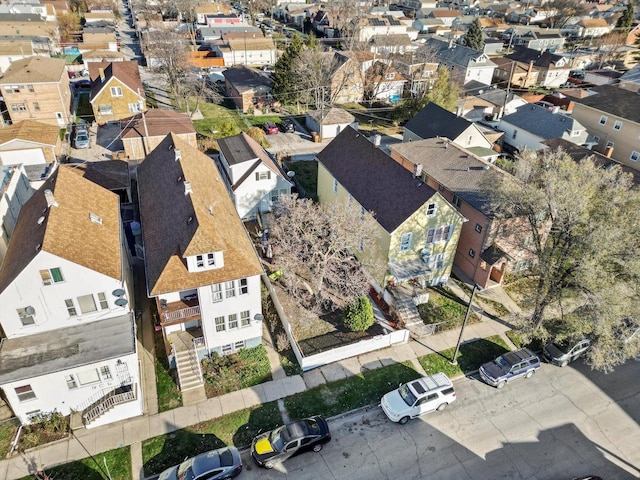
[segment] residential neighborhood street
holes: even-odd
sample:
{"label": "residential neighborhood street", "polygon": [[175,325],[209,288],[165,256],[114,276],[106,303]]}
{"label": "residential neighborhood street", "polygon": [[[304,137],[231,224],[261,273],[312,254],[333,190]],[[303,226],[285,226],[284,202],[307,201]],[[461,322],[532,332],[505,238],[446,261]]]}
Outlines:
{"label": "residential neighborhood street", "polygon": [[500,390],[488,386],[475,378],[466,378],[455,382],[457,401],[443,412],[436,412],[401,425],[390,422],[380,408],[359,412],[331,421],[332,439],[320,453],[304,453],[269,471],[257,468],[246,451],[244,457],[244,480],[285,478],[289,480],[386,479],[472,479],[553,480],[571,479],[591,474],[607,480],[620,480],[640,477],[640,388],[637,381],[640,370],[640,362],[630,361],[609,375],[592,371],[580,362],[564,369],[546,364],[532,379],[515,382]]}

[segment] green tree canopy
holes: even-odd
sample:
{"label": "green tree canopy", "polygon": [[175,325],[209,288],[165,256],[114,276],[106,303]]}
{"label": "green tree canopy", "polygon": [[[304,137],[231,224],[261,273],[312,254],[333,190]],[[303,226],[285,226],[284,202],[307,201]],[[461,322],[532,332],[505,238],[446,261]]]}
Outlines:
{"label": "green tree canopy", "polygon": [[284,103],[294,103],[300,79],[297,71],[295,69],[295,65],[298,58],[304,47],[304,46],[298,35],[294,35],[289,45],[281,56],[277,61],[274,67],[274,72],[272,76],[272,94],[279,100]]}
{"label": "green tree canopy", "polygon": [[463,45],[478,51],[483,52],[485,43],[481,25],[479,19],[475,18],[463,38]]}
{"label": "green tree canopy", "polygon": [[576,162],[562,150],[525,153],[517,160],[515,167],[515,181],[505,181],[494,190],[494,206],[498,218],[522,218],[522,229],[509,232],[515,240],[530,245],[530,252],[536,260],[530,272],[534,283],[530,313],[521,318],[523,331],[532,337],[546,340],[577,333],[589,336],[594,344],[587,359],[595,369],[609,370],[640,351],[640,339],[627,341],[635,326],[640,326],[640,308],[638,284],[640,268],[640,217],[636,214],[640,204],[640,191],[633,185],[631,176],[622,172],[620,167],[607,168],[597,167],[591,159]]}
{"label": "green tree canopy", "polygon": [[621,17],[619,17],[616,23],[616,28],[622,33],[627,34],[633,24],[634,20],[634,10],[635,6],[633,1],[629,1],[624,12]]}

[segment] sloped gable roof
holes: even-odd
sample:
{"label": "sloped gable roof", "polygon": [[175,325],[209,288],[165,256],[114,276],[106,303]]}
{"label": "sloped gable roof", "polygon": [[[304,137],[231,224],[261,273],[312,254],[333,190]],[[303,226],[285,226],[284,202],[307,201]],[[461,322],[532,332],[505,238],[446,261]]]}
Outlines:
{"label": "sloped gable roof", "polygon": [[[109,81],[110,79],[115,78],[139,95],[143,95],[143,86],[139,71],[139,66],[137,61],[117,61],[115,62],[89,62],[89,74],[92,84],[91,99],[94,99]],[[100,71],[101,67],[103,69],[105,80],[101,82]]]}
{"label": "sloped gable roof", "polygon": [[522,46],[516,46],[514,52],[504,57],[508,59],[518,61],[526,64],[533,62],[534,65],[538,67],[555,67],[559,63],[565,63],[564,57],[547,51],[542,52],[538,50],[532,49]]}
{"label": "sloped gable roof", "polygon": [[322,125],[349,124],[357,120],[355,117],[347,111],[336,107],[332,107],[327,109],[311,110],[307,111],[306,114],[315,121]]}
{"label": "sloped gable roof", "polygon": [[[71,167],[63,165],[58,168],[22,208],[0,272],[0,292],[4,291],[11,282],[22,272],[38,253],[42,250],[118,280],[122,278],[119,200],[117,195],[70,171]],[[58,206],[47,207],[46,190],[50,190]],[[94,222],[90,218],[91,213],[101,218],[101,223]]]}
{"label": "sloped gable roof", "polygon": [[191,120],[187,114],[163,109],[151,109],[142,114],[142,113],[120,120],[121,130],[121,138],[142,138],[147,135],[150,137],[161,136],[165,136],[170,133],[182,134],[195,133],[195,128]]}
{"label": "sloped gable roof", "polygon": [[[255,275],[263,272],[247,233],[243,226],[227,190],[213,161],[176,134],[170,134],[152,151],[138,168],[138,184],[145,251],[145,262],[149,295],[153,296],[163,293],[179,291]],[[224,254],[224,267],[200,272],[188,272],[185,257],[220,251]],[[184,182],[190,182],[192,193],[186,195]],[[175,160],[176,150],[180,151],[180,160]]]}
{"label": "sloped gable roof", "polygon": [[431,198],[435,195],[436,191],[416,178],[412,174],[377,147],[366,137],[350,127],[346,127],[338,136],[317,155],[318,160],[364,209],[374,212],[375,219],[389,234],[393,232]]}
{"label": "sloped gable roof", "polygon": [[423,138],[430,138],[440,136],[455,140],[468,128],[474,124],[463,117],[458,116],[432,102],[427,105],[410,120],[406,123],[404,128]]}
{"label": "sloped gable roof", "polygon": [[40,83],[56,83],[60,81],[65,67],[65,60],[63,59],[40,56],[34,56],[25,58],[14,60],[0,79],[0,84],[22,84],[27,83],[31,84]]}
{"label": "sloped gable roof", "polygon": [[8,126],[4,128],[0,129],[0,145],[4,144],[12,140],[18,139],[50,146],[57,145],[61,129],[57,126],[31,120],[24,120]]}
{"label": "sloped gable roof", "polygon": [[640,124],[640,94],[614,85],[602,85],[604,86],[595,87],[590,90],[595,93],[587,97],[574,100],[576,104],[580,104],[626,119],[635,123]]}
{"label": "sloped gable roof", "polygon": [[457,66],[466,69],[473,66],[496,66],[483,52],[472,49],[468,47],[449,42],[432,37],[427,39],[422,47],[417,51],[424,51],[438,59],[440,63],[444,63]]}
{"label": "sloped gable roof", "polygon": [[544,139],[561,138],[564,133],[579,130],[585,131],[585,127],[571,117],[560,113],[554,113],[541,106],[533,104],[528,104],[520,107],[513,113],[503,116],[501,121],[508,123],[524,130]]}

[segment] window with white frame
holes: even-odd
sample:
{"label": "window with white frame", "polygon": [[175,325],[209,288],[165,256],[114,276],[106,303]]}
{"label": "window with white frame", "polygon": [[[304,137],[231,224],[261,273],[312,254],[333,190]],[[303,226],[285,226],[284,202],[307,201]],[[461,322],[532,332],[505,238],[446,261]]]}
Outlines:
{"label": "window with white frame", "polygon": [[89,295],[84,295],[77,298],[78,303],[80,310],[83,314],[89,313],[97,311],[95,300],[92,294],[87,294]]}
{"label": "window with white frame", "polygon": [[28,313],[26,308],[17,308],[16,310],[20,320],[23,326],[25,326],[34,325],[35,323],[33,316],[33,310],[31,310],[32,313]]}
{"label": "window with white frame", "polygon": [[138,113],[143,111],[143,107],[142,102],[137,102],[133,103],[129,103],[128,105],[129,113]]}
{"label": "window with white frame", "polygon": [[240,350],[244,348],[245,348],[245,342],[246,341],[242,340],[234,343],[234,349],[236,350]]}
{"label": "window with white frame", "polygon": [[251,311],[248,310],[240,312],[240,323],[241,327],[244,327],[250,325],[250,312]]}
{"label": "window with white frame", "polygon": [[475,257],[475,250],[473,249],[469,249],[468,254],[471,258]]}
{"label": "window with white frame", "polygon": [[461,198],[454,194],[452,199],[452,203],[456,208],[460,208],[461,204]]}
{"label": "window with white frame", "polygon": [[613,129],[617,131],[620,131],[622,127],[623,123],[622,121],[615,121],[614,124]]}
{"label": "window with white frame", "polygon": [[221,347],[222,349],[222,354],[225,355],[233,352],[233,345],[231,344],[226,344]]}
{"label": "window with white frame", "polygon": [[269,180],[271,177],[271,172],[269,171],[259,171],[261,172],[256,172],[255,177],[256,181]]}
{"label": "window with white frame", "polygon": [[238,327],[238,317],[236,313],[234,313],[228,315],[228,327],[230,330],[233,329],[237,329]]}
{"label": "window with white frame", "polygon": [[481,233],[483,228],[482,229],[482,225],[478,224],[476,224],[475,229],[476,232]]}
{"label": "window with white frame", "polygon": [[33,107],[35,111],[40,111],[40,107],[38,102],[33,102]]}
{"label": "window with white frame", "polygon": [[98,113],[102,115],[106,115],[111,114],[113,113],[113,109],[111,104],[99,104],[98,107]]}
{"label": "window with white frame", "polygon": [[77,316],[77,311],[75,307],[74,303],[72,299],[66,299],[65,301],[65,305],[67,309],[69,316],[72,317]]}
{"label": "window with white frame", "polygon": [[336,193],[337,193],[338,189],[338,183],[337,179],[334,179],[333,182],[333,192]]}
{"label": "window with white frame", "polygon": [[219,302],[223,300],[222,285],[223,284],[213,284],[212,286],[211,284],[212,297],[212,301],[215,302]]}
{"label": "window with white frame", "polygon": [[446,225],[448,226],[443,226],[435,228],[428,229],[426,237],[426,244],[431,244],[443,242],[448,240],[451,232],[451,225]]}
{"label": "window with white frame", "polygon": [[74,376],[72,375],[66,375],[65,378],[67,385],[68,389],[70,390],[78,388],[78,384]]}
{"label": "window with white frame", "polygon": [[30,411],[25,414],[27,418],[30,422],[37,422],[40,418],[42,414],[42,410],[33,410],[35,411]]}
{"label": "window with white frame", "polygon": [[607,117],[605,116],[601,116],[599,122],[600,125],[606,125],[607,121]]}
{"label": "window with white frame", "polygon": [[31,400],[37,398],[31,386],[32,385],[25,385],[23,386],[17,387],[14,389],[20,403],[21,402]]}
{"label": "window with white frame", "polygon": [[110,87],[110,92],[112,97],[121,97],[123,96],[123,92],[121,87],[117,86],[113,87]]}
{"label": "window with white frame", "polygon": [[512,133],[512,139],[516,139],[518,131],[516,130],[518,129],[514,129],[514,131]]}
{"label": "window with white frame", "polygon": [[100,368],[100,374],[103,380],[107,380],[112,378],[112,374],[111,374],[109,366],[103,366],[101,367]]}
{"label": "window with white frame", "polygon": [[15,112],[22,112],[26,111],[26,105],[24,104],[12,104],[11,107],[12,111]]}
{"label": "window with white frame", "polygon": [[226,330],[225,321],[225,317],[223,316],[218,316],[220,317],[215,317],[214,321],[215,323],[215,328],[216,332],[221,332]]}
{"label": "window with white frame", "polygon": [[40,270],[40,275],[42,280],[42,284],[46,286],[51,285],[55,283],[59,283],[64,281],[60,268],[52,268],[50,269]]}
{"label": "window with white frame", "polygon": [[364,238],[360,238],[359,243],[359,250],[360,252],[364,252],[365,248],[365,242]]}
{"label": "window with white frame", "polygon": [[225,282],[225,297],[228,298],[234,297],[236,296],[235,287],[235,281],[231,280],[233,281],[229,281]]}
{"label": "window with white frame", "polygon": [[202,267],[203,269],[205,264],[204,260],[204,256],[202,255],[196,255],[196,268],[202,269]]}
{"label": "window with white frame", "polygon": [[611,141],[608,141],[606,144],[606,148],[613,147],[614,147],[615,143]]}
{"label": "window with white frame", "polygon": [[406,232],[401,235],[400,242],[399,251],[401,252],[405,251],[410,250],[412,241],[412,232]]}
{"label": "window with white frame", "polygon": [[428,217],[432,217],[436,215],[438,205],[437,202],[432,202],[434,203],[430,203],[427,205],[426,214]]}
{"label": "window with white frame", "polygon": [[104,310],[109,308],[108,302],[106,298],[106,296],[104,292],[100,292],[96,295],[98,295],[98,298],[101,310]]}
{"label": "window with white frame", "polygon": [[596,144],[599,144],[600,140],[600,137],[595,135],[594,134],[593,139]]}
{"label": "window with white frame", "polygon": [[27,85],[27,88],[30,93],[34,93],[35,89],[34,91],[34,86],[32,85]]}
{"label": "window with white frame", "polygon": [[630,157],[630,160],[634,162],[637,162],[640,158],[640,152],[634,151],[633,151]]}
{"label": "window with white frame", "polygon": [[241,295],[248,294],[248,280],[247,278],[243,278],[239,280],[239,294]]}
{"label": "window with white frame", "polygon": [[445,260],[445,256],[444,252],[439,254],[423,256],[423,260],[431,270],[443,268]]}
{"label": "window with white frame", "polygon": [[571,137],[575,137],[580,136],[581,132],[581,130],[571,130],[570,135]]}

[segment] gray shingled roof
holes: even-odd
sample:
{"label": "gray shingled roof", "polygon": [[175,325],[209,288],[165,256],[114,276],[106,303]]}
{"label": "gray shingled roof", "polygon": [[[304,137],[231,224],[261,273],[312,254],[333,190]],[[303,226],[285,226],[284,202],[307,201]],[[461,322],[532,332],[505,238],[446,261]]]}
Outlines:
{"label": "gray shingled roof", "polygon": [[[544,139],[560,138],[567,132],[578,130],[584,131],[585,141],[587,133],[585,127],[571,117],[560,113],[553,113],[545,108],[534,104],[520,106],[514,113],[504,116],[501,121],[515,126]],[[580,141],[580,136],[575,139]]]}
{"label": "gray shingled roof", "polygon": [[476,63],[476,59],[483,55],[483,52],[478,51],[465,46],[459,45],[454,43],[449,46],[449,42],[437,39],[432,37],[427,39],[422,47],[418,51],[425,51],[434,56],[442,63],[452,64],[461,67],[465,69],[471,66],[489,66],[496,65],[490,60],[486,59]]}
{"label": "gray shingled roof", "polygon": [[454,140],[466,130],[473,123],[448,111],[434,103],[429,103],[409,121],[405,125],[405,129],[409,130],[422,138],[430,138],[438,136],[442,136]]}
{"label": "gray shingled roof", "polygon": [[489,193],[492,185],[498,184],[505,176],[504,172],[466,150],[445,139],[430,138],[411,142],[390,145],[390,149],[400,155],[409,162],[422,165],[422,172],[442,185],[489,218],[494,214],[490,204]]}
{"label": "gray shingled roof", "polygon": [[533,62],[535,66],[548,68],[549,67],[555,67],[555,64],[563,60],[562,56],[554,54],[548,51],[542,52],[541,51],[521,46],[516,46],[514,52],[508,55],[505,55],[504,58],[524,63],[528,63]]}
{"label": "gray shingled roof", "polygon": [[83,366],[135,353],[135,335],[132,315],[129,313],[118,317],[80,324],[58,330],[39,333],[8,339],[4,339],[0,347],[0,384],[32,378]]}
{"label": "gray shingled roof", "polygon": [[596,94],[580,99],[574,99],[575,103],[591,107],[602,112],[608,113],[628,120],[636,123],[640,123],[640,94],[629,90],[612,85],[605,85],[591,89]]}
{"label": "gray shingled roof", "polygon": [[333,141],[317,154],[317,158],[331,174],[352,196],[364,209],[375,212],[375,219],[387,232],[392,233],[436,193],[434,189],[413,177],[412,173],[388,156],[384,151],[377,147],[366,137],[350,127],[346,127]]}

